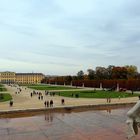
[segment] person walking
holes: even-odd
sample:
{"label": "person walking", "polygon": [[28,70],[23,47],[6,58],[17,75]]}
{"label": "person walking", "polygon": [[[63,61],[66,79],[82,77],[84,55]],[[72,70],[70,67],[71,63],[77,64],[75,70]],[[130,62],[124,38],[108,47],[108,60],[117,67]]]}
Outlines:
{"label": "person walking", "polygon": [[49,107],[49,101],[45,102],[47,103],[47,107]]}
{"label": "person walking", "polygon": [[53,107],[53,100],[50,100],[50,107]]}
{"label": "person walking", "polygon": [[32,98],[33,94],[32,91],[30,95]]}
{"label": "person walking", "polygon": [[45,100],[44,104],[46,109],[47,102]]}
{"label": "person walking", "polygon": [[43,100],[43,95],[41,95],[41,100]]}
{"label": "person walking", "polygon": [[13,105],[13,101],[11,99],[9,105],[10,103],[10,107],[14,106]]}
{"label": "person walking", "polygon": [[39,101],[40,100],[40,96],[38,96]]}
{"label": "person walking", "polygon": [[64,105],[65,104],[65,100],[63,99],[61,99],[61,104]]}

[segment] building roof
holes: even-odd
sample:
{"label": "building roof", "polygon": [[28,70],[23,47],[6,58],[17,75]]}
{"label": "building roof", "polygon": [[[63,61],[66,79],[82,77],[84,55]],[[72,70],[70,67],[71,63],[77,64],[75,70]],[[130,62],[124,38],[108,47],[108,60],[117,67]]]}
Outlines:
{"label": "building roof", "polygon": [[6,71],[2,71],[4,72],[0,72],[1,73],[14,73],[16,72]]}
{"label": "building roof", "polygon": [[16,75],[43,75],[45,74],[39,73],[16,73]]}

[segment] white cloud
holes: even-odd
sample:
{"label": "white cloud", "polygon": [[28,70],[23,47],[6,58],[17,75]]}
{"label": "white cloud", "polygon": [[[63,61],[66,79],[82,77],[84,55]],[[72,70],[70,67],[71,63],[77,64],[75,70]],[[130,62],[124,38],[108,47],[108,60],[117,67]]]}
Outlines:
{"label": "white cloud", "polygon": [[140,4],[137,0],[132,1],[120,0],[116,1],[108,0],[69,0],[44,0],[40,1],[36,0],[6,0],[0,2],[0,39],[1,37],[0,46],[1,53],[0,58],[0,70],[26,71],[38,71],[50,74],[76,74],[81,69],[87,69],[93,65],[94,67],[100,65],[107,66],[111,64],[116,65],[131,64],[136,65],[140,68],[139,62],[140,28],[139,21],[140,23],[140,12],[139,8]]}

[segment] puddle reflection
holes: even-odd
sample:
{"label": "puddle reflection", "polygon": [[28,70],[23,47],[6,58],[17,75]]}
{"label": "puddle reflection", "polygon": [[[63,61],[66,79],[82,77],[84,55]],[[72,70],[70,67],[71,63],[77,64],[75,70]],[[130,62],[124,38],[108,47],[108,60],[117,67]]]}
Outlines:
{"label": "puddle reflection", "polygon": [[[22,113],[21,116],[16,114],[13,114],[10,116],[5,115],[5,119],[4,116],[0,120],[0,138],[4,138],[2,140],[12,139],[15,140],[20,140],[24,139],[35,140],[41,139],[42,140],[82,140],[93,139],[93,138],[97,140],[111,140],[113,137],[113,140],[124,140],[126,137],[126,122],[125,124],[126,118],[126,114],[129,109],[129,107],[125,108],[121,108],[117,109],[107,108],[98,110],[74,111],[68,110],[70,111],[52,112],[50,111],[34,113]],[[140,136],[138,135],[135,140],[136,140],[140,139]]]}
{"label": "puddle reflection", "polygon": [[45,111],[45,115],[43,116],[45,116],[45,120],[48,122],[53,122],[54,113],[49,112],[51,113],[46,113]]}

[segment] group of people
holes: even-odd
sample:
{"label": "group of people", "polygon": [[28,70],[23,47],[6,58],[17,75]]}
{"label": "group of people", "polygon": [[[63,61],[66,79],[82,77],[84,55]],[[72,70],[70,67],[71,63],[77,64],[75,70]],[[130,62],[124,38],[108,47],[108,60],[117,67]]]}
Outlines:
{"label": "group of people", "polygon": [[111,103],[111,98],[109,97],[107,97],[107,103]]}
{"label": "group of people", "polygon": [[45,91],[45,95],[55,96],[56,93],[54,92]]}
{"label": "group of people", "polygon": [[[54,105],[53,100],[49,100],[51,101],[45,101],[44,103],[45,107],[53,107],[53,103]],[[65,104],[65,100],[63,99],[61,99],[61,104],[64,105]]]}
{"label": "group of people", "polygon": [[41,100],[43,100],[43,96],[41,92],[38,92],[34,91],[30,93],[31,99],[33,96],[34,95],[38,95],[38,99]]}
{"label": "group of people", "polygon": [[22,91],[22,89],[18,87],[17,88],[17,92],[16,90],[15,94],[20,94]]}
{"label": "group of people", "polygon": [[42,94],[43,93],[34,91],[30,93],[31,97],[34,95],[37,95],[42,96]]}
{"label": "group of people", "polygon": [[[37,91],[32,91],[30,94],[31,99],[34,95],[39,95],[37,96],[39,100],[44,100],[44,97],[42,93]],[[54,106],[54,102],[51,98],[51,100],[45,100],[44,103],[45,107],[53,107]],[[44,96],[45,95],[55,96],[55,92],[53,92],[45,91],[45,92]],[[17,89],[18,90],[14,93],[18,94],[23,91],[22,90],[22,89],[18,87],[16,87]],[[13,105],[13,100],[10,100],[9,104],[11,108]],[[61,99],[61,104],[64,105],[65,104],[65,100],[63,99]]]}
{"label": "group of people", "polygon": [[53,107],[53,100],[49,100],[51,101],[45,101],[44,103],[45,107]]}

